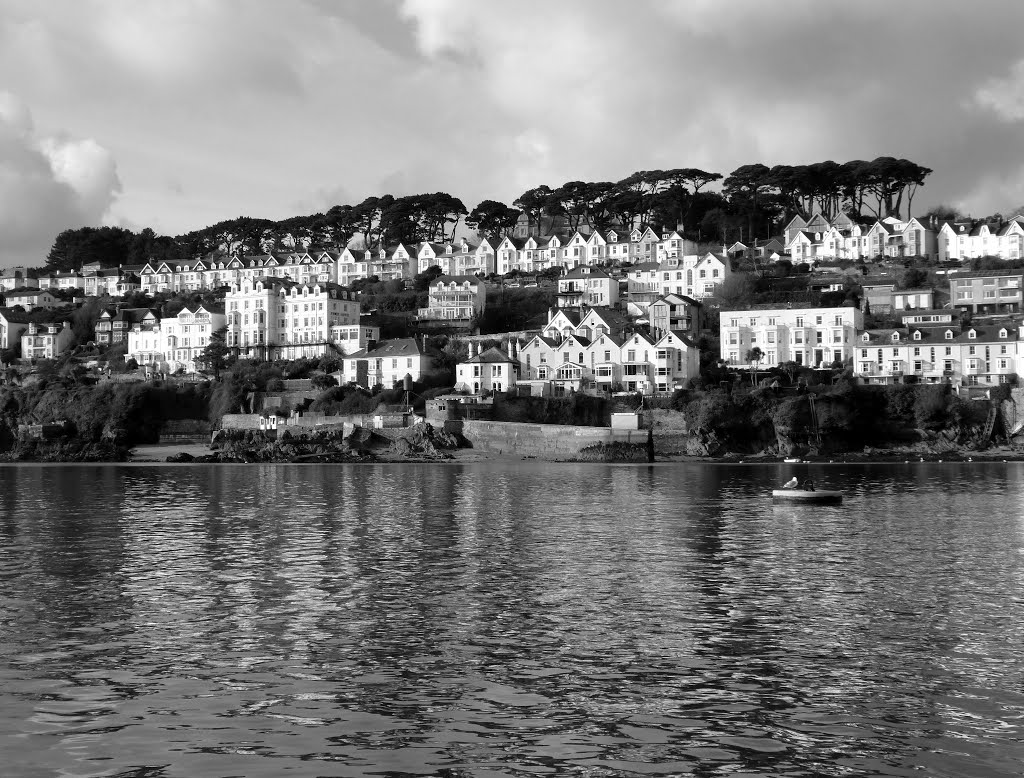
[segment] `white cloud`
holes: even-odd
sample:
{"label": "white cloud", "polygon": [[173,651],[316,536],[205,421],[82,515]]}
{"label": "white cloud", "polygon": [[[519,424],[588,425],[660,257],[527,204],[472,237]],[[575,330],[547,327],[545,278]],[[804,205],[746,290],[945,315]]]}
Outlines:
{"label": "white cloud", "polygon": [[11,93],[0,93],[0,201],[6,205],[0,212],[0,265],[26,264],[36,266],[43,264],[47,252],[57,234],[64,229],[98,225],[108,211],[121,187],[113,156],[95,140],[45,137],[35,132],[29,108]]}
{"label": "white cloud", "polygon": [[1008,76],[990,79],[982,86],[978,88],[975,94],[975,100],[978,105],[991,111],[1004,120],[1009,121],[1019,121],[1024,119],[1024,59],[1013,65]]}

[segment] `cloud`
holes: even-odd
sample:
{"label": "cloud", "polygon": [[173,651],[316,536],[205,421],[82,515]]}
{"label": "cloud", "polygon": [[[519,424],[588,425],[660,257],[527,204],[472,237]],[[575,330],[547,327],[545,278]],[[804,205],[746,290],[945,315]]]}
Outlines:
{"label": "cloud", "polygon": [[0,265],[7,266],[19,264],[42,265],[56,235],[64,229],[98,225],[109,209],[121,188],[113,155],[94,140],[41,136],[36,132],[29,108],[11,93],[0,93],[0,202],[7,204],[0,212]]}
{"label": "cloud", "polygon": [[975,92],[975,100],[978,105],[991,111],[1005,121],[1019,121],[1024,119],[1024,60],[1020,60],[1013,65],[1008,76],[990,79]]}

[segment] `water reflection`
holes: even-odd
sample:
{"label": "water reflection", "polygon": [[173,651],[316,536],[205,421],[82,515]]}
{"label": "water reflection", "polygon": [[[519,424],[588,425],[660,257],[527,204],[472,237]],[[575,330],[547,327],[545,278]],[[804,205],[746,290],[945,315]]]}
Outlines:
{"label": "water reflection", "polygon": [[786,466],[524,466],[272,466],[204,468],[14,467],[0,481],[0,653],[3,685],[0,736],[17,774],[134,775],[515,775],[543,773],[591,775],[1017,775],[1021,758],[1022,539],[1020,466],[924,465],[824,468],[815,480],[845,490],[843,507],[772,506],[764,495],[787,476]]}

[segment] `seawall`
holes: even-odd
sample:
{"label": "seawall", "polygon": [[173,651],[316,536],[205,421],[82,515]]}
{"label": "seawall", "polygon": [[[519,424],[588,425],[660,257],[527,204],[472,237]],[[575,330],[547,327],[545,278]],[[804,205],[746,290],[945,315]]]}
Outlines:
{"label": "seawall", "polygon": [[577,459],[608,459],[636,461],[647,461],[649,430],[612,430],[608,428],[469,420],[445,422],[445,431],[462,434],[473,448],[488,453],[554,460]]}

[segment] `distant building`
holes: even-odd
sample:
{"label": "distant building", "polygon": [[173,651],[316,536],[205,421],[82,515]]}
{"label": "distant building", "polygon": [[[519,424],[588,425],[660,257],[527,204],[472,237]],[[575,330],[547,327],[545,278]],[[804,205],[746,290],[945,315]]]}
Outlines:
{"label": "distant building", "polygon": [[454,276],[442,275],[433,280],[429,287],[427,307],[418,310],[417,319],[421,321],[435,320],[468,322],[484,311],[486,304],[486,286],[483,280],[477,276],[467,275]]}
{"label": "distant building", "polygon": [[74,338],[70,322],[37,323],[33,322],[28,324],[27,328],[21,336],[22,359],[54,359],[62,354],[70,345]]}
{"label": "distant building", "polygon": [[27,311],[38,309],[50,310],[65,306],[64,302],[58,299],[49,291],[40,289],[18,289],[5,293],[5,299],[8,307],[21,306]]}

